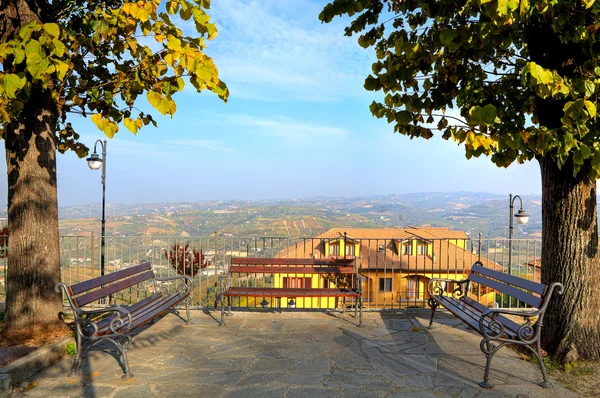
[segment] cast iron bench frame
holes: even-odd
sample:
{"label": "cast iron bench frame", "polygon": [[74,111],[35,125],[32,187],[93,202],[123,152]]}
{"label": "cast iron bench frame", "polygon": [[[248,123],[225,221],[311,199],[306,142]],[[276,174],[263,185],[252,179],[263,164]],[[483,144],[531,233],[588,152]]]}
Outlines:
{"label": "cast iron bench frame", "polygon": [[[186,324],[191,324],[189,304],[193,287],[193,281],[191,277],[183,275],[162,278],[155,276],[150,263],[145,263],[130,267],[102,276],[68,286],[64,283],[58,283],[54,289],[58,292],[63,291],[73,312],[76,330],[77,351],[71,371],[71,375],[79,374],[81,369],[81,361],[84,349],[104,341],[112,343],[116,348],[121,357],[124,369],[123,379],[134,377],[129,368],[126,352],[133,341],[131,333],[148,322],[153,322],[155,318],[169,311],[184,300],[187,317]],[[81,307],[110,296],[120,291],[151,280],[154,286],[154,294],[128,306],[109,305],[101,308],[85,309]],[[167,283],[179,279],[183,280],[172,294]]]}
{"label": "cast iron bench frame", "polygon": [[[492,358],[503,346],[514,344],[519,346],[526,347],[536,355],[544,379],[539,385],[545,388],[553,388],[548,378],[541,353],[541,331],[543,324],[544,313],[555,290],[560,295],[563,291],[563,285],[556,282],[549,286],[529,280],[483,267],[481,261],[475,262],[467,279],[457,281],[443,278],[433,278],[429,281],[428,290],[430,296],[428,303],[432,310],[429,328],[432,325],[436,308],[440,305],[484,337],[479,346],[486,357],[484,380],[478,384],[484,388],[493,388],[489,381],[489,375]],[[496,308],[489,308],[472,299],[466,294],[469,290],[472,282],[498,291],[529,305],[531,309],[520,310]],[[519,324],[501,315],[503,314],[523,317],[525,323]],[[454,283],[459,286],[452,292],[447,292],[442,282]],[[532,325],[532,317],[538,317]],[[451,293],[451,296],[444,295],[444,293]]]}
{"label": "cast iron bench frame", "polygon": [[[220,326],[225,325],[224,297],[227,297],[229,306],[228,314],[231,314],[231,297],[266,297],[283,298],[312,297],[341,297],[354,299],[355,316],[359,318],[358,327],[362,327],[362,304],[361,281],[356,260],[351,258],[317,259],[295,258],[259,258],[233,257],[229,270],[229,274],[220,279],[222,292],[220,296],[221,310],[221,321]],[[242,274],[272,274],[281,273],[298,276],[318,274],[350,274],[355,276],[357,291],[345,288],[269,288],[247,287],[230,287],[230,278],[233,273]],[[345,311],[345,304],[342,310]]]}

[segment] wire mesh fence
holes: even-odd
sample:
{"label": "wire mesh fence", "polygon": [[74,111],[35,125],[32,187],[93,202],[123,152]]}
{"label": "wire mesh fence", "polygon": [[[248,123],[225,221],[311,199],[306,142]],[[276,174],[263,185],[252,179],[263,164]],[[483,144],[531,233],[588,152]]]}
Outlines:
{"label": "wire mesh fence", "polygon": [[[427,284],[432,277],[459,280],[465,278],[474,262],[481,261],[484,266],[540,282],[541,241],[532,239],[444,239],[395,238],[360,239],[347,236],[298,238],[282,237],[235,237],[214,235],[181,237],[167,236],[105,236],[104,272],[110,273],[147,261],[152,263],[155,273],[162,277],[177,275],[176,267],[194,279],[192,305],[196,308],[216,305],[219,288],[218,276],[228,274],[231,257],[254,257],[325,258],[340,257],[353,258],[359,268],[360,281],[353,277],[350,282],[355,289],[360,282],[364,308],[378,310],[425,307],[428,299]],[[69,285],[100,276],[102,267],[101,249],[102,237],[92,234],[85,236],[61,236],[60,241],[61,253],[60,257],[61,279]],[[523,304],[500,293],[476,285],[471,288],[470,295],[488,307],[520,308]],[[270,274],[232,274],[229,282],[234,286],[263,287],[276,287],[279,279]],[[120,292],[114,297],[116,304],[128,304],[148,295],[152,288],[142,284]],[[7,248],[3,245],[0,249],[0,303],[5,301],[7,273]],[[340,308],[346,304],[341,300],[316,299],[305,301],[304,308]],[[258,306],[263,297],[247,298],[234,298],[230,304],[235,308],[252,308]],[[185,248],[187,260],[173,259],[173,252]],[[203,266],[194,276],[191,264],[199,258],[203,261]],[[333,282],[324,278],[320,287],[325,287]],[[447,289],[452,291],[454,282],[448,282]],[[194,257],[194,252],[202,255]]]}

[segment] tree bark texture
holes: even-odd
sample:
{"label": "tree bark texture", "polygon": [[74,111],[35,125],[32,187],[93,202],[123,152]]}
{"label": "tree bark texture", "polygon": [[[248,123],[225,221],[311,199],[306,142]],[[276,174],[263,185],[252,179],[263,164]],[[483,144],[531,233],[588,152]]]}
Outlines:
{"label": "tree bark texture", "polygon": [[[53,289],[60,278],[60,262],[56,166],[56,135],[57,110],[55,102],[48,91],[34,85],[31,93],[18,120],[13,120],[5,126],[4,135],[8,180],[8,226],[9,230],[6,293],[5,325],[7,334],[25,338],[35,332],[59,324],[59,313],[62,308],[62,297]],[[43,18],[48,16],[49,2],[41,0],[0,0],[0,43],[9,41],[17,34],[21,27],[33,20],[44,22]],[[4,71],[17,72],[12,64],[5,60]]]}
{"label": "tree bark texture", "polygon": [[559,169],[554,160],[547,158],[540,158],[542,185],[542,283],[549,285],[552,281],[564,284],[564,292],[562,296],[556,295],[551,300],[544,319],[542,342],[549,353],[556,359],[562,362],[572,362],[578,359],[600,359],[600,263],[598,253],[598,234],[596,192],[596,181],[589,178],[584,169],[574,178],[572,165],[568,164]]}
{"label": "tree bark texture", "polygon": [[59,313],[62,308],[62,298],[54,289],[56,283],[60,281],[60,261],[56,165],[56,140],[54,132],[56,124],[55,108],[53,99],[41,90],[34,90],[19,120],[9,124],[5,131],[5,140],[8,180],[8,226],[10,233],[8,247],[6,312],[5,319],[7,332],[13,334],[30,334],[38,330],[53,326],[59,322]]}

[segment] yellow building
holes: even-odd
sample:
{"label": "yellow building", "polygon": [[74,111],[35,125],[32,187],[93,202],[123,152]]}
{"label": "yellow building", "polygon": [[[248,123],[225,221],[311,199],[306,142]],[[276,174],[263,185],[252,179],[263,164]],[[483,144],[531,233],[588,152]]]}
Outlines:
{"label": "yellow building", "polygon": [[[473,263],[479,259],[476,253],[468,250],[468,236],[462,231],[430,227],[410,227],[406,228],[333,228],[303,242],[283,250],[279,255],[283,257],[296,258],[329,258],[346,257],[355,258],[361,276],[363,303],[366,307],[389,308],[424,307],[429,297],[427,289],[430,278],[443,278],[451,280],[460,280],[466,278]],[[293,276],[283,275],[275,280],[275,287],[294,287],[289,283],[304,283],[303,287],[336,287],[333,283],[318,275],[300,275],[307,281],[289,279]],[[493,292],[483,291],[475,285],[469,295],[486,306],[492,306],[495,299]],[[334,299],[328,299],[326,307],[323,299],[317,304],[309,300],[296,304],[299,308],[334,308],[342,305]],[[446,291],[451,292],[457,287],[454,283],[449,282],[444,285]],[[498,265],[481,258],[483,265],[495,269]],[[355,278],[351,278],[352,287],[356,286]]]}

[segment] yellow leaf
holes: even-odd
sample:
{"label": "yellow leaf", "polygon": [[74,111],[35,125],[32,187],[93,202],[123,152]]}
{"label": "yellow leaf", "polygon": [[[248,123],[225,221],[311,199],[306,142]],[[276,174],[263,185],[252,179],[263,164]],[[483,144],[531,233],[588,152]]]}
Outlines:
{"label": "yellow leaf", "polygon": [[123,124],[124,122],[125,127],[129,129],[133,134],[137,134],[139,128],[137,122],[129,118],[125,118]]}
{"label": "yellow leaf", "polygon": [[135,53],[137,50],[137,40],[134,38],[128,38],[127,41],[128,46],[130,47],[131,51]]}
{"label": "yellow leaf", "polygon": [[58,38],[60,35],[60,30],[59,26],[55,23],[46,23],[45,22],[44,27],[45,32],[53,38]]}
{"label": "yellow leaf", "polygon": [[96,125],[98,129],[103,130],[104,128],[105,123],[103,118],[101,114],[93,114],[91,117],[92,122]]}
{"label": "yellow leaf", "polygon": [[178,51],[181,49],[181,42],[179,39],[172,35],[168,35],[167,44],[167,48]]}

